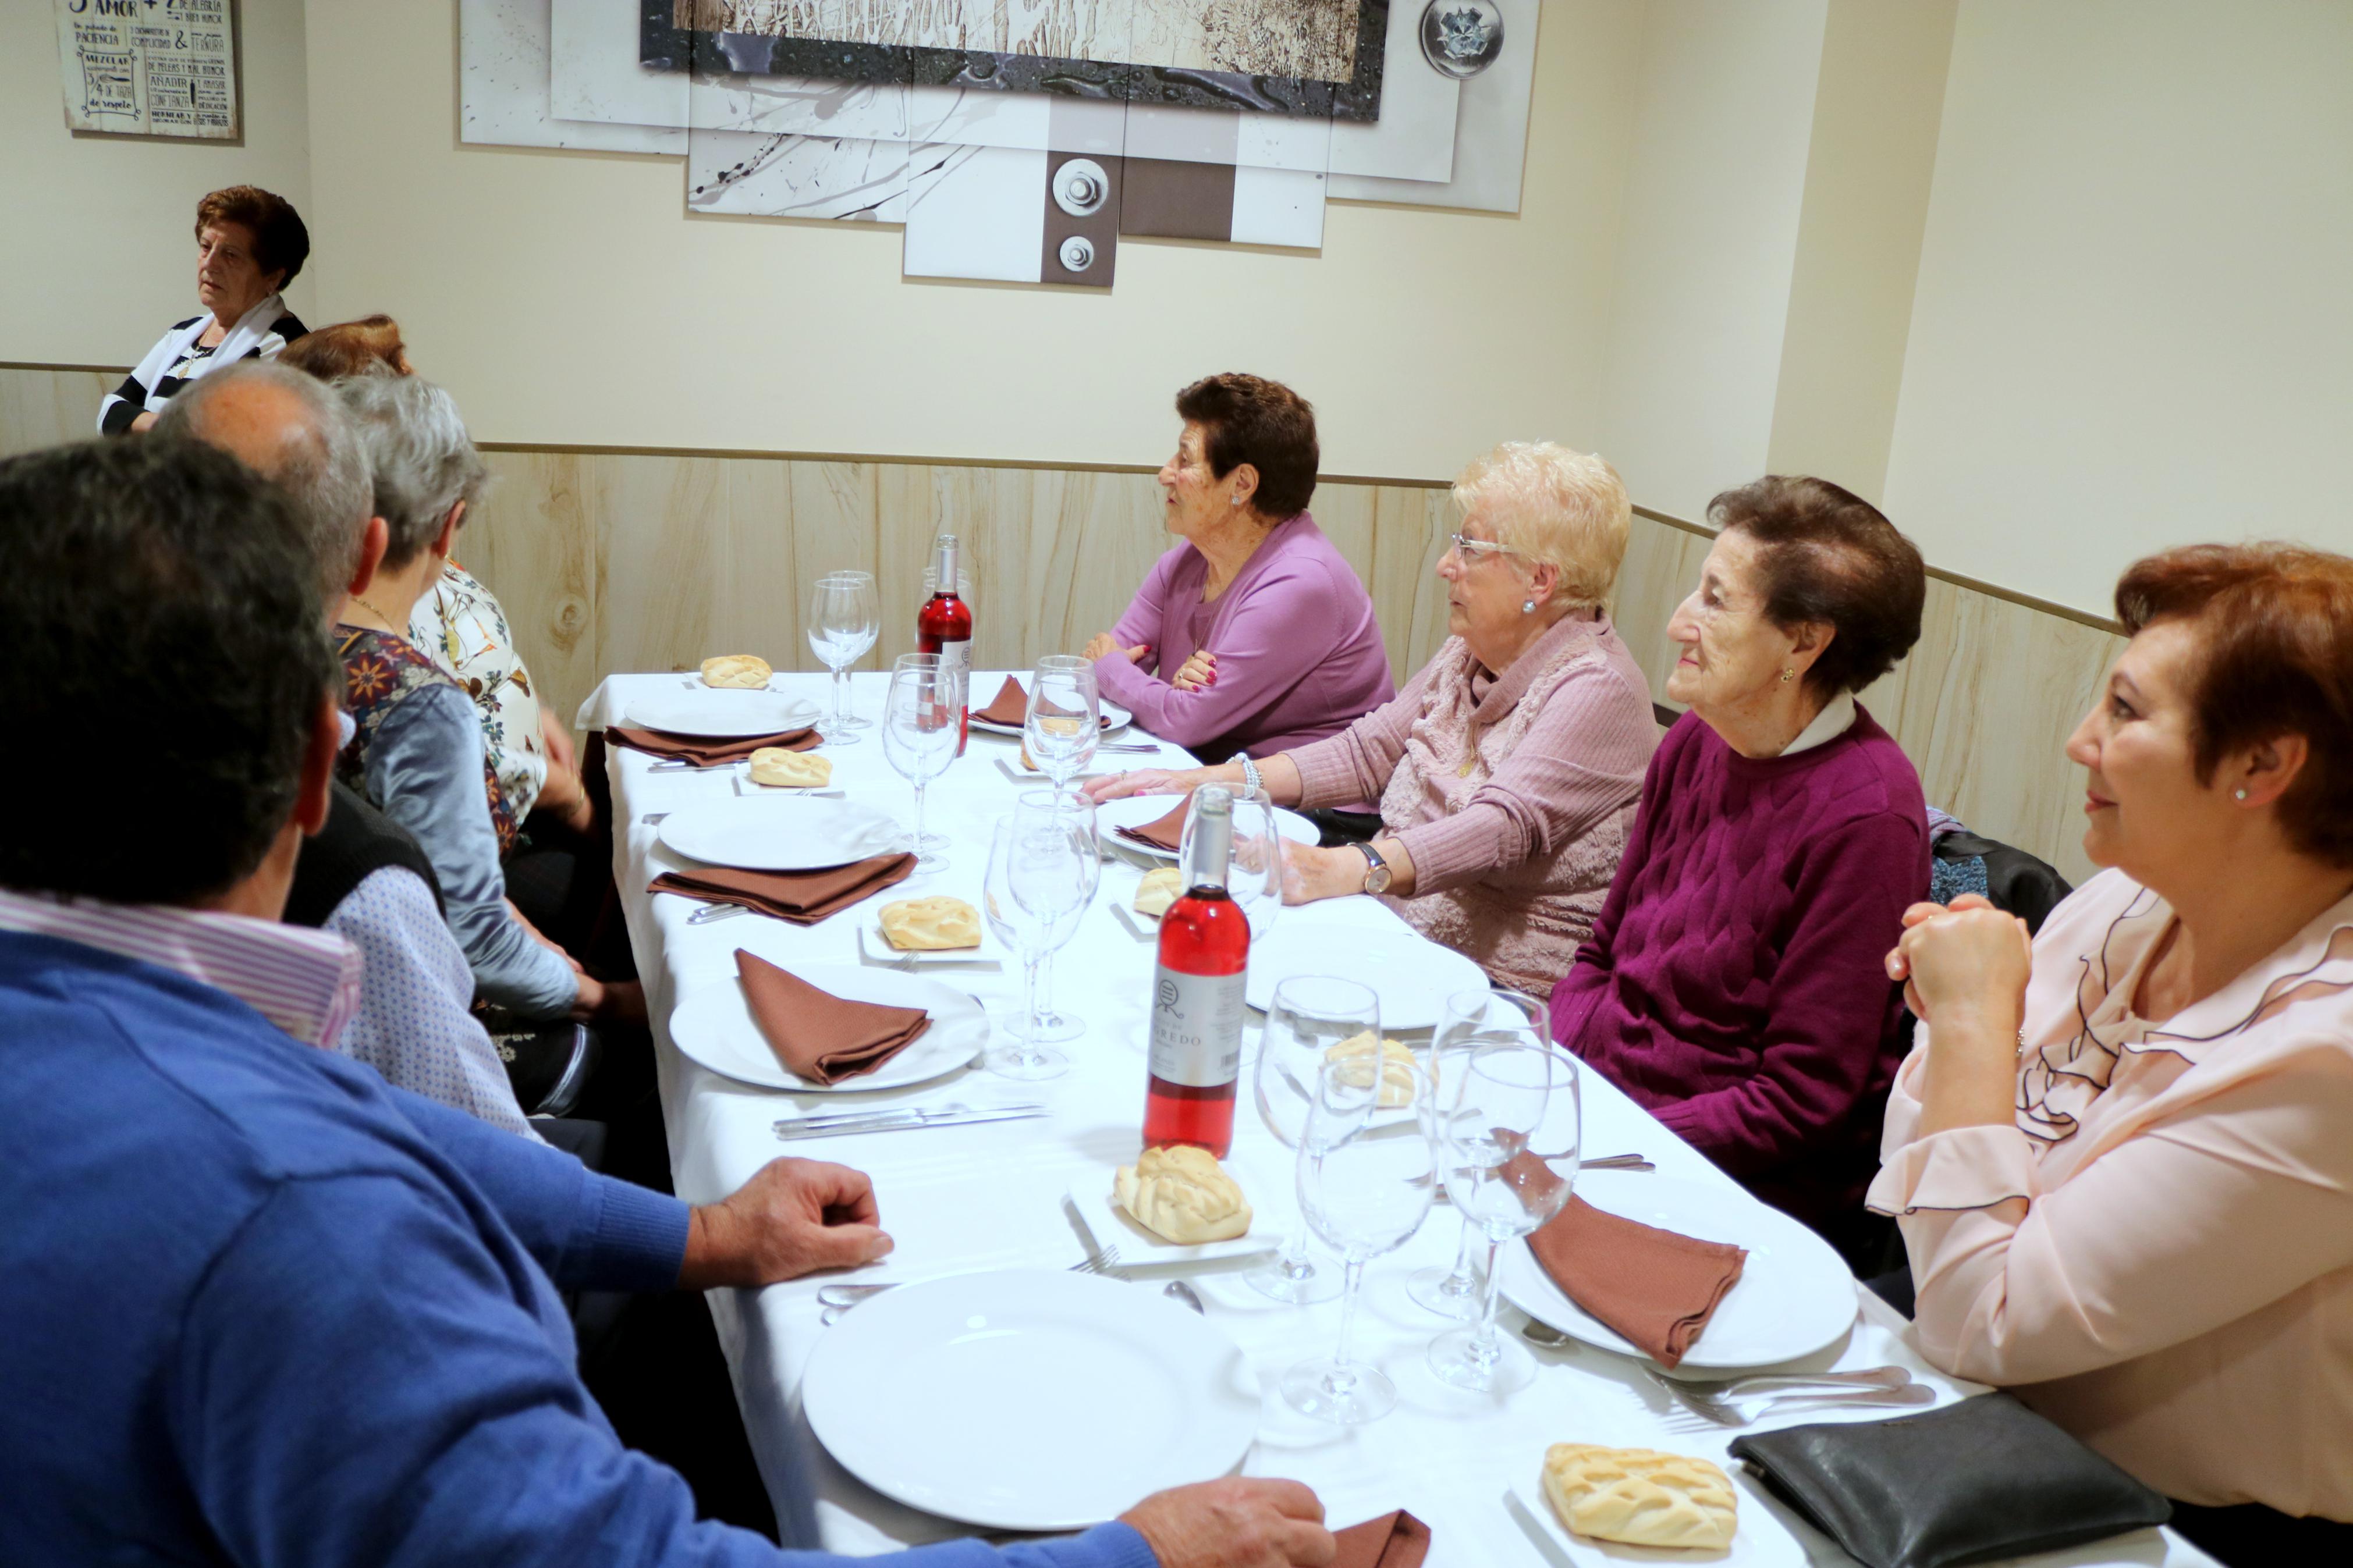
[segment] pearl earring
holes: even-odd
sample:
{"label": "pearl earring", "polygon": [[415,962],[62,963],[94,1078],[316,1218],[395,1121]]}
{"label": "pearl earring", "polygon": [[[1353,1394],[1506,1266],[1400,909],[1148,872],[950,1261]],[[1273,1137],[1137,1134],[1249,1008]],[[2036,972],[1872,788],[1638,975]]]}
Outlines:
{"label": "pearl earring", "polygon": [[1523,614],[1532,614],[1536,603],[1531,598],[1524,601],[1523,607]]}
{"label": "pearl earring", "polygon": [[1238,508],[1241,503],[1241,499],[1238,495],[1229,497],[1229,504],[1234,507]]}
{"label": "pearl earring", "polygon": [[2248,791],[2242,786],[2234,791],[2234,797],[2241,802],[2248,800]]}

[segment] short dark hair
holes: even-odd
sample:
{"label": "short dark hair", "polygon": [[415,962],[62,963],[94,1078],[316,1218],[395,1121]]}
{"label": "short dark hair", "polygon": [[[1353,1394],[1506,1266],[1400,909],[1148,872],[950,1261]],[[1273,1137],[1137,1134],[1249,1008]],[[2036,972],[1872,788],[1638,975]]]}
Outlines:
{"label": "short dark hair", "polygon": [[192,904],[224,893],[255,870],[293,810],[314,716],[341,683],[321,620],[317,568],[305,531],[278,489],[228,455],[191,440],[154,438],[133,442],[90,441],[0,461],[0,624],[9,627],[10,657],[0,660],[0,731],[38,741],[46,761],[0,771],[0,887],[135,903]]}
{"label": "short dark hair", "polygon": [[1806,476],[1768,476],[1713,498],[1707,515],[1722,530],[1740,529],[1757,542],[1765,616],[1784,629],[1816,621],[1832,626],[1835,636],[1807,673],[1807,685],[1824,699],[1862,689],[1893,668],[1919,637],[1926,589],[1925,567],[1920,552],[1874,507],[1835,483]]}
{"label": "short dark hair", "polygon": [[1175,409],[1183,419],[1203,426],[1205,455],[1214,474],[1222,479],[1245,461],[1256,468],[1260,482],[1251,504],[1261,515],[1280,521],[1306,510],[1315,489],[1321,458],[1312,405],[1284,384],[1247,374],[1230,373],[1206,377],[1178,393]]}
{"label": "short dark hair", "polygon": [[2194,722],[2196,774],[2207,785],[2224,753],[2294,732],[2306,738],[2307,762],[2277,805],[2281,826],[2294,847],[2335,867],[2353,867],[2353,558],[2285,543],[2191,545],[2144,558],[2126,569],[2115,592],[2116,613],[2129,636],[2158,621],[2179,618],[2192,623],[2198,637],[2188,689]]}
{"label": "short dark hair", "polygon": [[402,374],[406,348],[396,319],[380,313],[360,319],[313,329],[287,344],[274,362],[330,382],[357,375]]}
{"label": "short dark hair", "polygon": [[238,185],[213,191],[199,200],[194,231],[200,241],[205,228],[225,221],[239,224],[254,236],[254,259],[265,273],[282,269],[281,289],[299,274],[310,252],[310,239],[305,224],[290,203],[272,193],[251,185]]}

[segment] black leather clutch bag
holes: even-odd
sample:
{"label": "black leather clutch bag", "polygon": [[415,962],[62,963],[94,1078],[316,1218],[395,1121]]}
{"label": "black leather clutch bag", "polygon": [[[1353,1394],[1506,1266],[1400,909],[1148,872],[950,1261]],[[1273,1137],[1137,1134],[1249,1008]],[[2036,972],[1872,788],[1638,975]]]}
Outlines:
{"label": "black leather clutch bag", "polygon": [[1811,1425],[1741,1436],[1729,1447],[1731,1455],[1750,1466],[1776,1493],[1869,1568],[1945,1568],[2061,1548],[2164,1523],[2171,1515],[2168,1500],[2006,1394],[1990,1394],[1918,1415],[1872,1423]]}

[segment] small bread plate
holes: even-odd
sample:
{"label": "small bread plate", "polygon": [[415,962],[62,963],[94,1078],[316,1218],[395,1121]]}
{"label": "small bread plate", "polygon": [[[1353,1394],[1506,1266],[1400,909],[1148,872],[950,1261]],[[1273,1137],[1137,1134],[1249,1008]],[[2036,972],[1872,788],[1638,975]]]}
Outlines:
{"label": "small bread plate", "polygon": [[733,787],[737,795],[748,798],[843,798],[847,792],[831,784],[801,786],[763,784],[751,778],[747,763],[734,775]]}
{"label": "small bread plate", "polygon": [[[1738,1245],[1748,1251],[1742,1273],[1676,1370],[1732,1369],[1777,1364],[1810,1354],[1838,1341],[1852,1327],[1859,1309],[1854,1279],[1832,1247],[1799,1221],[1736,1193],[1655,1174],[1593,1172],[1577,1176],[1575,1194],[1604,1212],[1700,1239]],[[1521,1238],[1509,1244],[1502,1254],[1500,1291],[1513,1304],[1538,1321],[1599,1348],[1639,1357],[1643,1352],[1577,1307],[1549,1278]]]}
{"label": "small bread plate", "polygon": [[[1099,804],[1096,814],[1100,837],[1109,844],[1173,864],[1178,858],[1176,851],[1116,835],[1116,827],[1139,828],[1166,816],[1177,805],[1178,797],[1171,795],[1133,796]],[[1276,808],[1278,832],[1288,841],[1313,847],[1321,842],[1321,831],[1304,816],[1286,809]]]}
{"label": "small bread plate", "polygon": [[903,950],[893,945],[881,925],[878,912],[864,919],[857,930],[861,962],[868,966],[889,968],[910,973],[934,968],[1002,971],[1005,952],[992,932],[984,928],[977,945],[954,949]]}
{"label": "small bread plate", "polygon": [[1245,996],[1251,1008],[1268,1010],[1280,982],[1299,975],[1333,975],[1359,982],[1376,992],[1385,1033],[1433,1029],[1441,1022],[1446,1000],[1460,991],[1487,989],[1487,976],[1470,958],[1400,927],[1366,929],[1282,921],[1250,952]]}
{"label": "small bread plate", "polygon": [[903,848],[904,835],[894,821],[871,808],[839,799],[786,799],[732,797],[703,802],[671,812],[659,826],[659,841],[669,849],[696,861],[743,869],[796,871],[833,868]]}
{"label": "small bread plate", "polygon": [[801,1385],[802,1408],[817,1438],[851,1474],[889,1498],[933,1514],[985,1528],[1032,1531],[1072,1531],[1111,1520],[1153,1492],[1229,1475],[1250,1451],[1261,1410],[1259,1382],[1240,1348],[1214,1324],[1159,1292],[1097,1276],[1026,1269],[961,1275],[904,1285],[861,1303],[829,1330]]}
{"label": "small bread plate", "polygon": [[[1105,700],[1099,703],[1100,722],[1099,738],[1107,738],[1128,726],[1134,721],[1132,712],[1114,703]],[[1025,725],[1019,723],[1005,724],[983,718],[976,711],[969,715],[969,726],[974,730],[1002,738],[1019,740],[1024,737]]]}
{"label": "small bread plate", "polygon": [[820,713],[815,704],[765,689],[701,689],[647,691],[630,698],[624,713],[628,724],[672,734],[702,738],[738,739],[804,730],[817,723]]}
{"label": "small bread plate", "polygon": [[[1711,1568],[1804,1568],[1810,1560],[1804,1547],[1771,1513],[1754,1489],[1743,1485],[1735,1466],[1725,1466],[1739,1499],[1735,1537],[1727,1549],[1679,1549],[1641,1546],[1588,1537],[1569,1531],[1554,1510],[1535,1474],[1514,1478],[1509,1497],[1563,1561],[1577,1568],[1614,1568],[1620,1564],[1704,1564]],[[1531,1469],[1541,1469],[1543,1456],[1539,1451],[1530,1461]],[[1665,1451],[1678,1451],[1672,1442]]]}
{"label": "small bread plate", "polygon": [[808,984],[846,1000],[925,1009],[932,1025],[910,1045],[874,1071],[827,1086],[799,1077],[784,1068],[751,1016],[738,981],[732,977],[715,979],[688,993],[670,1015],[670,1030],[678,1049],[702,1066],[739,1082],[802,1093],[855,1093],[909,1086],[941,1078],[965,1066],[987,1047],[990,1030],[985,1011],[973,998],[937,981],[860,965],[796,965],[791,972]]}
{"label": "small bread plate", "polygon": [[[1261,1255],[1282,1246],[1282,1235],[1271,1234],[1264,1209],[1253,1200],[1252,1226],[1245,1235],[1226,1241],[1200,1244],[1173,1244],[1140,1224],[1117,1205],[1113,1196],[1114,1171],[1108,1169],[1071,1181],[1067,1194],[1098,1251],[1116,1247],[1123,1267],[1169,1264],[1186,1265]],[[1244,1187],[1245,1199],[1252,1198],[1249,1187]]]}

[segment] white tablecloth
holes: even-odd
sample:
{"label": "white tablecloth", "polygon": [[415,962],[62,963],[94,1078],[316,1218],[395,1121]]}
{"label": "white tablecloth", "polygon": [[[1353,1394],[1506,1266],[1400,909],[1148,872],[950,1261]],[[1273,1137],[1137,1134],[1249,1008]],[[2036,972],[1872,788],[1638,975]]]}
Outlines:
{"label": "white tablecloth", "polygon": [[[1014,1083],[976,1069],[952,1081],[855,1098],[763,1091],[710,1073],[674,1050],[665,1023],[682,994],[732,978],[738,946],[782,963],[858,963],[856,929],[873,903],[807,929],[750,915],[690,927],[695,902],[644,891],[653,875],[687,865],[661,847],[646,816],[733,794],[733,771],[650,773],[647,755],[617,747],[609,755],[617,878],[649,1005],[678,1194],[692,1203],[721,1198],[779,1152],[837,1160],[869,1173],[896,1251],[860,1278],[908,1279],[997,1267],[1069,1267],[1087,1251],[1062,1203],[1072,1178],[1107,1184],[1110,1167],[1134,1157],[1145,1089],[1143,1035],[1153,951],[1112,914],[1130,899],[1142,871],[1107,861],[1094,910],[1054,964],[1054,1003],[1088,1022],[1069,1076],[1039,1084]],[[1441,1205],[1408,1246],[1368,1268],[1356,1347],[1386,1368],[1402,1391],[1399,1408],[1375,1425],[1344,1431],[1293,1414],[1275,1386],[1284,1368],[1333,1345],[1338,1307],[1280,1308],[1219,1267],[1191,1273],[1210,1317],[1250,1353],[1266,1393],[1260,1433],[1244,1473],[1297,1478],[1319,1491],[1335,1525],[1405,1507],[1433,1527],[1430,1568],[1495,1568],[1562,1560],[1516,1518],[1505,1488],[1534,1477],[1548,1443],[1571,1440],[1643,1444],[1724,1459],[1729,1431],[1695,1437],[1659,1426],[1664,1405],[1625,1358],[1586,1347],[1540,1352],[1534,1385],[1502,1399],[1467,1394],[1439,1383],[1423,1365],[1426,1343],[1449,1325],[1406,1299],[1405,1275],[1451,1258],[1460,1221]],[[808,1453],[828,1546],[866,1554],[966,1533],[956,1525],[884,1500],[823,1456],[800,1424],[796,1394],[807,1361],[823,1346],[815,1280],[709,1296],[754,1446],[773,1488],[796,1448]],[[950,837],[950,864],[885,896],[948,893],[978,904],[990,829],[1021,787],[1001,771],[1016,744],[975,731],[966,753],[930,787],[926,826]],[[777,1117],[855,1106],[1041,1100],[1053,1109],[1043,1120],[781,1143],[770,1130]],[[1756,1201],[1597,1074],[1585,1075],[1585,1147],[1591,1154],[1641,1152],[1666,1174],[1720,1187],[1727,1205]],[[1858,1287],[1863,1311],[1850,1337],[1801,1366],[1904,1364],[1951,1399],[1975,1390],[1926,1366],[1899,1316]],[[1294,1224],[1289,1155],[1260,1125],[1244,1094],[1232,1162],[1271,1233]],[[826,746],[836,786],[906,819],[913,792],[890,768],[876,728],[849,746]],[[1743,1530],[1767,1532],[1772,1562],[1836,1564],[1852,1561],[1742,1478]],[[2199,1564],[2211,1560],[2166,1534],[2148,1531],[2032,1561],[2036,1564]],[[1347,928],[1398,929],[1395,916],[1373,900],[1354,897],[1282,911],[1279,920],[1332,928],[1336,969],[1344,971]],[[675,675],[611,677],[581,709],[586,730],[617,721],[632,693],[677,686]],[[947,973],[1007,1020],[1019,1008],[1020,973],[1010,963],[1001,973]],[[854,710],[879,721],[883,675],[856,676]],[[797,675],[776,684],[824,701],[826,677]],[[1151,764],[1149,756],[1103,756],[1105,766]],[[999,677],[981,675],[973,689],[993,693]],[[1841,1419],[1820,1409],[1788,1420]]]}

